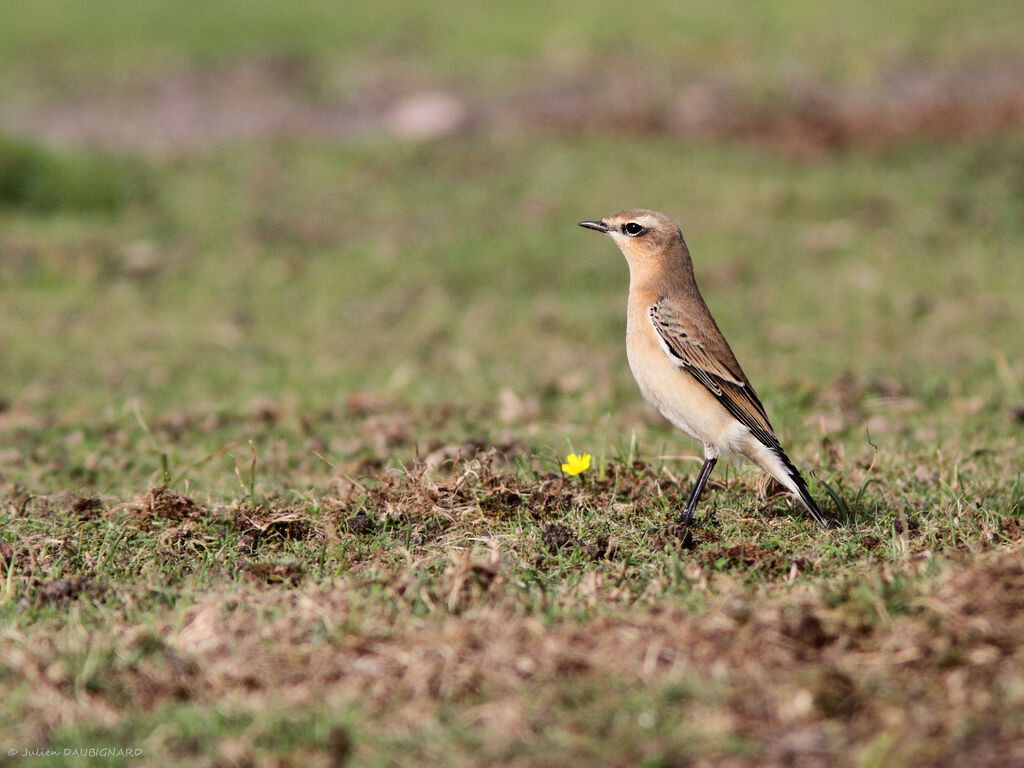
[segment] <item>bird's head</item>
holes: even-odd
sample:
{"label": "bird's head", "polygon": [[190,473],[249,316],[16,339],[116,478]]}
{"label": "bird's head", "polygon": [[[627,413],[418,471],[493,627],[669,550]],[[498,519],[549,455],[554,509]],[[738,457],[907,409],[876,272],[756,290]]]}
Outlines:
{"label": "bird's head", "polygon": [[686,255],[686,248],[681,231],[673,220],[661,213],[643,209],[633,209],[621,212],[597,221],[582,221],[579,225],[608,235],[618,246],[632,268],[646,266],[654,267]]}

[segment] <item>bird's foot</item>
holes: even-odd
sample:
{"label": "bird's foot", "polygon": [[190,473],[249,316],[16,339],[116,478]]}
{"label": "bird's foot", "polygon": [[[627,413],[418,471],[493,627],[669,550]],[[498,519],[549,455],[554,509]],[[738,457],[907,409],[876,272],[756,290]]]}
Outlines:
{"label": "bird's foot", "polygon": [[697,544],[692,527],[673,521],[660,526],[650,528],[647,532],[653,549],[660,550],[667,546],[675,550],[689,550],[694,548]]}
{"label": "bird's foot", "polygon": [[684,511],[675,518],[674,522],[680,526],[689,527],[694,526],[696,522],[693,511]]}

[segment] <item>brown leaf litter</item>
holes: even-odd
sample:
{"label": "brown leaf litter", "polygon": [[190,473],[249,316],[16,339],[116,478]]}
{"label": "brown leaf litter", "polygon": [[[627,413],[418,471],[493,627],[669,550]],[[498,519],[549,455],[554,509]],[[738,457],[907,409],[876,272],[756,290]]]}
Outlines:
{"label": "brown leaf litter", "polygon": [[[61,662],[87,636],[43,634],[35,643],[0,637],[0,668],[8,678],[26,681],[22,734],[56,723],[104,723],[128,702],[147,711],[183,699],[197,706],[238,707],[356,707],[370,714],[363,728],[431,729],[442,711],[459,726],[479,733],[486,750],[529,744],[552,727],[587,737],[598,721],[615,730],[622,697],[643,696],[667,728],[650,734],[676,749],[699,748],[706,759],[730,765],[857,765],[884,741],[888,763],[919,766],[955,765],[969,752],[975,765],[1016,765],[1024,755],[1024,720],[1019,692],[1024,684],[1024,551],[1015,548],[949,565],[940,576],[921,579],[908,572],[902,611],[883,597],[891,576],[870,571],[846,597],[778,586],[755,597],[727,577],[712,574],[705,584],[706,604],[690,611],[660,603],[549,623],[520,614],[504,597],[512,587],[499,554],[482,560],[462,553],[452,558],[444,577],[449,614],[424,618],[373,603],[347,585],[307,584],[285,591],[236,585],[160,622],[144,662],[105,669],[103,685],[81,689],[63,683],[76,673]],[[99,628],[93,641],[111,646],[115,658],[137,658],[138,630],[116,626]],[[580,698],[575,709],[560,705],[560,696],[610,686],[619,692],[610,698]],[[597,573],[589,586],[599,603],[616,588]],[[621,741],[623,763],[641,759],[629,739]],[[674,689],[694,692],[687,696],[668,696]]]}
{"label": "brown leaf litter", "polygon": [[623,510],[627,513],[644,511],[650,505],[678,506],[682,499],[677,483],[668,476],[640,461],[631,469],[609,463],[604,478],[590,477],[585,482],[559,474],[523,475],[510,471],[510,454],[500,447],[457,454],[454,459],[437,464],[424,461],[401,469],[383,471],[361,482],[362,493],[357,492],[352,483],[342,483],[340,505],[357,513],[347,519],[349,531],[362,534],[377,530],[385,521],[466,523],[476,521],[484,526],[519,513],[541,520],[568,513],[599,509]]}

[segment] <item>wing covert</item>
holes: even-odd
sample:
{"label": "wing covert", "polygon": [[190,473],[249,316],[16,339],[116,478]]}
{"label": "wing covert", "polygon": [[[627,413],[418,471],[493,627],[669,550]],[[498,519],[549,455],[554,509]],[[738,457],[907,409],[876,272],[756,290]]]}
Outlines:
{"label": "wing covert", "polygon": [[676,312],[662,299],[649,308],[648,314],[665,352],[682,371],[692,376],[715,396],[732,416],[749,428],[757,439],[770,448],[780,448],[764,408],[747,380],[727,343],[718,333],[718,339],[710,339]]}

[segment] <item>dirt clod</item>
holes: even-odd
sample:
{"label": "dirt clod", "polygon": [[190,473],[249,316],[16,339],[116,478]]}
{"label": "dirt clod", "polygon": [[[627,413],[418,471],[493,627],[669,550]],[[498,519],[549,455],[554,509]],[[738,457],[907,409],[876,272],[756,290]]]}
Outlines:
{"label": "dirt clod", "polygon": [[1011,517],[1004,517],[1000,522],[999,528],[1001,535],[1012,541],[1018,542],[1024,540],[1024,522],[1017,518]]}
{"label": "dirt clod", "polygon": [[373,535],[377,530],[377,526],[374,520],[370,516],[361,513],[350,517],[344,522],[348,532],[358,535]]}
{"label": "dirt clod", "polygon": [[692,526],[682,524],[674,521],[660,528],[652,528],[648,530],[652,550],[659,551],[668,547],[675,550],[689,550],[694,548],[697,542],[694,535]]}
{"label": "dirt clod", "polygon": [[482,510],[494,514],[502,514],[516,511],[520,505],[521,497],[518,492],[508,489],[499,489],[494,493],[484,498],[480,502],[480,506]]}
{"label": "dirt clod", "polygon": [[553,551],[564,549],[571,549],[581,545],[581,541],[572,529],[567,526],[555,523],[545,525],[542,535],[542,543],[549,549]]}
{"label": "dirt clod", "polygon": [[14,557],[14,552],[11,546],[5,541],[0,540],[0,567],[6,569],[12,561]]}
{"label": "dirt clod", "polygon": [[241,534],[236,546],[236,551],[240,554],[252,554],[255,550],[261,536],[262,532],[257,529],[249,529]]}
{"label": "dirt clod", "polygon": [[825,668],[820,673],[814,689],[814,704],[825,717],[833,718],[850,716],[856,710],[858,703],[856,695],[856,686],[853,680],[847,675],[833,668]]}
{"label": "dirt clod", "polygon": [[294,561],[260,562],[248,561],[240,565],[240,570],[246,575],[256,580],[268,584],[282,584],[293,585],[302,580],[306,572],[305,568],[301,563]]}
{"label": "dirt clod", "polygon": [[908,515],[904,512],[900,512],[893,522],[893,528],[895,532],[903,534],[916,535],[920,529],[920,524],[917,519]]}
{"label": "dirt clod", "polygon": [[156,519],[162,519],[176,521],[192,518],[200,518],[205,512],[204,508],[189,497],[171,491],[165,486],[161,485],[149,489],[131,510],[138,516],[144,516]]}
{"label": "dirt clod", "polygon": [[243,531],[250,528],[257,530],[262,537],[272,533],[286,539],[298,541],[305,540],[319,532],[303,510],[297,507],[271,508],[267,509],[261,506],[256,508],[244,508],[237,513],[235,522]]}
{"label": "dirt clod", "polygon": [[815,649],[820,649],[832,643],[835,638],[826,631],[819,618],[812,613],[805,613],[794,623],[784,626],[783,634],[804,646]]}
{"label": "dirt clod", "polygon": [[82,520],[92,519],[103,507],[102,500],[98,497],[77,497],[72,500],[70,506],[71,511]]}
{"label": "dirt clod", "polygon": [[786,569],[788,564],[784,562],[776,553],[749,542],[742,542],[717,550],[708,551],[712,561],[722,560],[728,565],[741,565],[745,567],[758,567],[767,571],[781,571]]}
{"label": "dirt clod", "polygon": [[599,535],[591,542],[586,545],[586,550],[589,557],[594,560],[599,560],[606,559],[610,560],[615,558],[619,551],[619,547],[616,542],[605,535]]}
{"label": "dirt clod", "polygon": [[86,576],[73,576],[60,579],[48,581],[42,584],[37,593],[38,598],[43,602],[49,602],[61,607],[76,599],[84,594],[101,593],[102,589]]}

